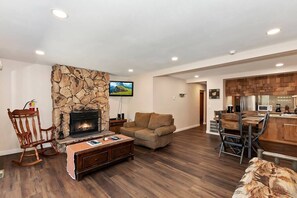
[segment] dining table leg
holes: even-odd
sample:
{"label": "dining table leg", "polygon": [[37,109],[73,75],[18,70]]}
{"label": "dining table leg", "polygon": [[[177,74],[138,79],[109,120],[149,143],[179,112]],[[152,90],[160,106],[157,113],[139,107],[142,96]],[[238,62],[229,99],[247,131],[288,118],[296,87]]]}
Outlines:
{"label": "dining table leg", "polygon": [[251,141],[252,137],[251,139],[252,133],[252,124],[249,124],[248,137],[248,158],[251,158],[252,146],[252,139]]}

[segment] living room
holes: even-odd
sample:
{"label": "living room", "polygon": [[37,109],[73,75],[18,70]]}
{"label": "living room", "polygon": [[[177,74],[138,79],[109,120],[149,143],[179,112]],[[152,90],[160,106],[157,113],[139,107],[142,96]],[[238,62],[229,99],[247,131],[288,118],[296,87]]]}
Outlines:
{"label": "living room", "polygon": [[[228,2],[228,12],[220,2],[190,2],[186,3],[164,1],[152,3],[144,2],[92,2],[84,6],[77,2],[36,2],[26,3],[16,0],[11,2],[5,1],[0,3],[1,16],[0,24],[5,30],[0,32],[0,61],[1,65],[0,78],[1,101],[0,112],[1,139],[0,154],[5,173],[0,185],[5,191],[4,197],[14,194],[25,197],[40,196],[58,197],[64,193],[70,196],[69,191],[63,189],[79,187],[74,192],[91,197],[98,193],[105,197],[117,197],[121,195],[129,197],[163,197],[169,195],[180,197],[183,195],[193,197],[202,196],[206,197],[232,195],[248,164],[249,158],[241,165],[231,157],[218,157],[217,146],[221,143],[218,134],[211,132],[211,122],[214,117],[214,111],[228,108],[225,92],[225,81],[229,79],[292,73],[297,72],[297,33],[294,28],[295,2],[287,2],[286,6],[276,1],[270,2],[247,3],[243,2]],[[33,175],[35,169],[45,177],[32,176],[36,182],[57,182],[57,179],[47,177],[52,173],[57,174],[63,172],[63,177],[68,176],[66,170],[65,154],[46,158],[41,164],[30,167],[19,167],[11,163],[11,159],[17,159],[22,150],[7,113],[7,109],[22,109],[27,102],[34,99],[40,112],[41,126],[48,127],[55,123],[54,108],[53,73],[56,67],[72,67],[78,70],[83,69],[92,72],[99,72],[106,76],[106,86],[112,81],[132,81],[134,85],[132,97],[117,97],[107,96],[104,105],[103,129],[108,130],[109,118],[117,118],[118,114],[124,114],[124,118],[129,122],[134,120],[136,112],[167,114],[172,114],[176,128],[174,135],[173,142],[166,147],[155,150],[135,145],[135,159],[131,162],[125,162],[92,174],[78,183],[70,178],[60,178],[68,182],[58,181],[64,188],[60,189],[55,183],[53,188],[41,186],[39,190],[31,190],[32,178],[26,188],[13,186],[9,187],[11,180],[6,177],[16,178],[23,169],[26,173],[17,180],[21,183],[25,175]],[[294,146],[271,145],[264,143],[276,153],[285,150],[285,154],[294,155]],[[68,16],[64,19],[58,18],[51,13],[54,8],[65,10]],[[175,190],[165,185],[160,186],[152,184],[156,181],[154,176],[175,186]],[[245,14],[256,8],[255,16],[248,15],[246,19],[240,19],[239,7]],[[277,27],[281,28],[277,35],[268,36],[265,31]],[[267,15],[266,3],[276,13],[272,21]],[[209,98],[209,94],[212,89],[220,90],[216,99]],[[202,8],[206,10],[215,9],[219,15],[210,17]],[[209,22],[223,25],[209,25],[196,22],[199,17]],[[220,177],[233,171],[237,173],[224,179]],[[86,193],[87,185],[99,189]],[[141,181],[141,177],[147,177],[143,184],[135,185],[136,181]],[[171,174],[182,180],[174,183]],[[130,175],[124,173],[134,168],[136,172]],[[145,184],[157,189],[153,192],[148,190]],[[199,159],[191,159],[192,154],[202,159],[199,167]],[[112,192],[112,184],[116,184],[119,189]],[[43,55],[35,54],[35,50],[43,50]],[[284,67],[275,67],[275,63],[284,63]],[[220,193],[214,189],[222,184]],[[199,15],[192,7],[202,10]],[[93,23],[98,23],[102,27],[93,27]],[[202,91],[204,104],[200,105]],[[227,23],[223,22],[222,18],[231,20]],[[223,171],[221,166],[231,166]],[[255,28],[255,30],[240,31],[244,29]],[[206,180],[208,184],[203,185],[202,179]],[[50,169],[56,163],[58,168]],[[191,187],[181,186],[183,182]],[[176,190],[181,191],[180,195],[175,194]],[[260,20],[259,24],[250,22]],[[208,31],[213,31],[213,35],[209,35]],[[157,170],[151,163],[162,170]],[[162,10],[168,14],[163,16]],[[192,185],[192,181],[200,184]],[[193,177],[188,171],[193,171]],[[99,12],[104,15],[101,19]],[[239,23],[246,23],[245,27]],[[142,168],[144,173],[139,173]]]}

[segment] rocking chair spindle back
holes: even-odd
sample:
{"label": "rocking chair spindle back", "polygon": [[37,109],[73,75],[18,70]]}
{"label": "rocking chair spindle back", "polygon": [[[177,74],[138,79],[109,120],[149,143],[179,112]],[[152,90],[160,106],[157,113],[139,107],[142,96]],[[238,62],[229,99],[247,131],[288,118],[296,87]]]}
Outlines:
{"label": "rocking chair spindle back", "polygon": [[[18,110],[18,109],[11,112],[8,108],[8,114],[13,126],[20,144],[20,146],[23,150],[22,154],[19,161],[12,161],[22,166],[27,166],[36,164],[42,161],[39,157],[39,153],[45,155],[54,155],[58,153],[58,152],[54,143],[54,128],[53,126],[47,129],[42,129],[40,122],[39,112],[38,108],[34,111],[28,109]],[[47,154],[46,153],[49,149],[45,149],[43,146],[44,143],[50,143],[52,148],[54,149],[54,152]],[[32,162],[23,162],[23,158],[28,156],[35,156],[36,160]],[[30,149],[28,148],[33,148],[35,152],[34,154],[26,154],[26,149]],[[38,146],[40,146],[40,150],[37,149]]]}

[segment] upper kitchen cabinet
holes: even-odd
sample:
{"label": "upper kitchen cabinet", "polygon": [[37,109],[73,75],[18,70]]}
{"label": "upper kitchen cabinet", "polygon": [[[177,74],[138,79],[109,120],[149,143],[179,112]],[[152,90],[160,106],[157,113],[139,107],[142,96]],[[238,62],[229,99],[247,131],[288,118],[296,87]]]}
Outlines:
{"label": "upper kitchen cabinet", "polygon": [[225,81],[225,90],[226,96],[240,96],[263,95],[271,95],[276,96],[293,95],[297,95],[297,72],[293,73],[286,73],[273,75],[249,77],[237,79],[231,79]]}

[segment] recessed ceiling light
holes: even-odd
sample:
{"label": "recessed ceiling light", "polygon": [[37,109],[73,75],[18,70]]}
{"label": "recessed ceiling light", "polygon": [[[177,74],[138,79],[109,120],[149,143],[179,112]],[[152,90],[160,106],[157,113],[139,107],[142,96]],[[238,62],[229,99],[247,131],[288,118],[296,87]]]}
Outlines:
{"label": "recessed ceiling light", "polygon": [[171,60],[173,61],[177,61],[178,59],[178,57],[172,57]]}
{"label": "recessed ceiling light", "polygon": [[280,31],[280,29],[278,28],[273,28],[275,29],[271,29],[267,31],[267,35],[274,35],[279,33]]}
{"label": "recessed ceiling light", "polygon": [[128,69],[128,72],[133,72],[135,70],[131,69]]}
{"label": "recessed ceiling light", "polygon": [[193,77],[198,78],[199,78],[199,75],[196,75]]}
{"label": "recessed ceiling light", "polygon": [[64,19],[68,17],[68,16],[64,11],[56,9],[53,9],[52,12],[52,14],[59,18],[60,18]]}
{"label": "recessed ceiling light", "polygon": [[44,55],[45,53],[45,52],[41,50],[37,50],[34,52],[38,55]]}
{"label": "recessed ceiling light", "polygon": [[230,50],[229,53],[230,55],[234,55],[236,52],[236,50]]}
{"label": "recessed ceiling light", "polygon": [[284,63],[278,63],[274,66],[279,67],[285,66],[284,65]]}

